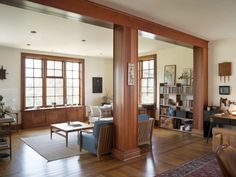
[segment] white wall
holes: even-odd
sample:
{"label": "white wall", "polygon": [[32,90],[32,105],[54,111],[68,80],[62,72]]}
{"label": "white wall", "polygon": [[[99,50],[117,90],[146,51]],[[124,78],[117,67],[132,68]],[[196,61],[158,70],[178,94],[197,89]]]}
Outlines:
{"label": "white wall", "polygon": [[[179,46],[175,47],[158,50],[157,53],[157,109],[159,106],[159,85],[164,82],[164,69],[165,65],[176,65],[176,83],[181,83],[181,80],[178,79],[181,75],[183,71],[184,68],[192,68],[193,70],[193,49],[185,47]],[[159,113],[159,111],[156,112]]]}
{"label": "white wall", "polygon": [[[111,97],[113,94],[113,60],[111,59],[105,59],[101,60],[95,59],[88,59],[88,57],[85,61],[85,75],[86,79],[85,80],[87,81],[85,85],[85,95],[86,99],[85,100],[85,104],[89,106],[90,105],[100,105],[102,101],[102,96],[104,96],[107,92]],[[92,77],[102,77],[103,79],[103,93],[92,93]]]}
{"label": "white wall", "polygon": [[176,83],[182,83],[180,82],[182,81],[177,78],[180,77],[182,73],[184,68],[192,68],[193,70],[193,49],[191,48],[184,47],[180,46],[176,46],[176,47],[167,48],[158,50],[156,52],[146,53],[139,56],[142,56],[154,54],[156,53],[157,55],[157,107],[156,116],[158,115],[159,111],[158,112],[159,106],[159,85],[164,82],[164,69],[165,65],[176,65]]}
{"label": "white wall", "polygon": [[[232,39],[227,39],[215,41],[209,43],[209,49],[208,80],[209,78],[208,87],[209,87],[208,92],[208,104],[211,105],[219,106],[219,101],[220,97],[222,97],[227,98],[232,101],[236,101],[236,71],[235,73],[236,65],[236,61],[235,63],[236,57],[236,38],[230,38]],[[223,78],[221,82],[220,83],[220,78],[218,75],[218,63],[222,63],[220,62],[232,62],[232,76],[230,76],[230,80],[228,83],[228,79],[224,84]],[[222,85],[226,85],[231,87],[231,94],[229,95],[219,95],[219,86],[221,86]]]}
{"label": "white wall", "polygon": [[0,94],[4,97],[6,104],[14,107],[18,110],[20,110],[20,83],[21,77],[20,71],[21,65],[20,60],[21,62],[21,52],[25,52],[43,54],[53,55],[58,56],[58,55],[63,56],[72,57],[85,58],[85,105],[97,105],[102,102],[101,97],[106,93],[96,94],[92,94],[92,77],[103,77],[103,92],[108,91],[112,96],[113,88],[113,59],[93,58],[83,57],[71,55],[65,55],[50,53],[45,53],[34,51],[26,51],[18,49],[5,47],[0,47],[0,66],[3,66],[7,71],[7,80],[0,80]]}
{"label": "white wall", "polygon": [[20,65],[21,67],[20,60],[20,50],[11,48],[0,47],[0,66],[3,66],[4,70],[5,68],[7,73],[6,78],[8,79],[4,80],[0,80],[0,95],[2,95],[3,96],[6,103],[8,105],[12,106],[18,110],[20,109]]}

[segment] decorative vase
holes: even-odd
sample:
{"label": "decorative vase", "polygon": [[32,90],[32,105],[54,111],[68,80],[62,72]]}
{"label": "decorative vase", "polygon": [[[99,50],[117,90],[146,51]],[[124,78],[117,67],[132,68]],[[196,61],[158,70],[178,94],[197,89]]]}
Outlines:
{"label": "decorative vase", "polygon": [[182,85],[188,85],[188,79],[182,79]]}

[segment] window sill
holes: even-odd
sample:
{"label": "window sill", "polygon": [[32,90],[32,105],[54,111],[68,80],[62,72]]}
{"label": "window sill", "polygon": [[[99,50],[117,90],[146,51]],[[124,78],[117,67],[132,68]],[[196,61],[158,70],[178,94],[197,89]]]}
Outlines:
{"label": "window sill", "polygon": [[42,107],[38,109],[39,108],[34,108],[24,109],[24,111],[36,111],[47,110],[51,110],[62,109],[77,108],[84,107],[84,105],[72,105],[68,106],[64,106],[50,107]]}

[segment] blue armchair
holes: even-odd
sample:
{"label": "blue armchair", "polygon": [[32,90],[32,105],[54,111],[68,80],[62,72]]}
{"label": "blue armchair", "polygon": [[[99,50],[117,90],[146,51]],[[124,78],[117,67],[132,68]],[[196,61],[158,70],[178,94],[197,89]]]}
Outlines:
{"label": "blue armchair", "polygon": [[92,153],[97,155],[97,156],[99,159],[102,154],[110,153],[112,151],[114,135],[114,128],[113,121],[97,121],[94,123],[94,127],[92,132],[84,131],[80,131],[79,135],[78,136],[78,142],[80,145],[80,150],[81,152],[82,148]]}

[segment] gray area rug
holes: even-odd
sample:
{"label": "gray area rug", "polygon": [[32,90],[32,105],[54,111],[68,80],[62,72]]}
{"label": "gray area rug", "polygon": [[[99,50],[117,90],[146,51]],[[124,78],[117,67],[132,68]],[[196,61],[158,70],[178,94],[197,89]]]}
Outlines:
{"label": "gray area rug", "polygon": [[65,138],[60,136],[56,134],[53,134],[52,139],[51,141],[50,136],[51,135],[44,135],[29,137],[21,137],[20,139],[38,153],[46,159],[46,160],[51,161],[70,157],[79,155],[87,152],[83,150],[80,153],[79,149],[79,145],[77,143],[77,133],[69,133],[68,146],[67,148]]}

